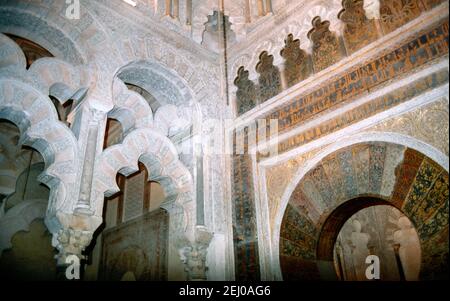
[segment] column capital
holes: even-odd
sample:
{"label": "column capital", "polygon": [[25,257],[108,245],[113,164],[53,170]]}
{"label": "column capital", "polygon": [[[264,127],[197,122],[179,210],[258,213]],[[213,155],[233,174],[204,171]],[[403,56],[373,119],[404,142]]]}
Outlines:
{"label": "column capital", "polygon": [[213,234],[207,230],[207,228],[203,226],[197,226],[195,232],[195,241],[188,246],[184,247],[180,249],[180,255],[181,259],[185,266],[185,270],[187,274],[189,281],[203,281],[207,280],[207,273],[206,259],[209,246],[211,241],[213,237]]}
{"label": "column capital", "polygon": [[67,264],[66,261],[67,257],[73,255],[77,256],[80,260],[85,259],[85,256],[82,254],[87,246],[89,245],[92,239],[93,235],[93,231],[84,231],[72,229],[61,229],[60,231],[53,235],[52,244],[60,252],[56,256],[58,266],[63,266]]}
{"label": "column capital", "polygon": [[66,265],[66,260],[68,256],[75,255],[80,259],[84,259],[83,252],[90,244],[96,230],[102,222],[102,218],[95,216],[89,216],[70,213],[56,212],[54,215],[46,217],[45,222],[49,230],[52,234],[52,244],[58,251],[58,255],[56,255],[57,263],[59,265]]}

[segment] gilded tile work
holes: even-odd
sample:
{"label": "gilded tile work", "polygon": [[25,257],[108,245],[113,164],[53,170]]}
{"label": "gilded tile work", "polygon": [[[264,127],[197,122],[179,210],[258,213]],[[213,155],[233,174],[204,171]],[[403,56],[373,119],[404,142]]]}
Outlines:
{"label": "gilded tile work", "polygon": [[293,192],[290,205],[300,212],[304,212],[304,215],[309,218],[312,222],[317,223],[319,220],[321,213],[312,201],[308,199],[308,197],[304,191],[303,193],[302,187],[298,186]]}
{"label": "gilded tile work", "polygon": [[354,147],[352,150],[352,157],[355,159],[351,162],[353,166],[354,174],[359,176],[356,177],[356,185],[357,193],[360,194],[364,193],[368,191],[371,184],[370,181],[370,176],[371,162],[375,161],[371,159],[371,152],[372,148],[370,146],[362,145],[359,147]]}
{"label": "gilded tile work", "polygon": [[346,50],[349,55],[374,41],[378,38],[378,32],[375,24],[375,20],[370,20],[366,17],[366,13],[364,9],[364,0],[343,0],[343,10],[338,16],[341,21],[345,23],[343,34]]}
{"label": "gilded tile work", "polygon": [[426,158],[422,163],[419,169],[412,186],[409,191],[409,193],[402,208],[408,215],[412,216],[411,220],[416,224],[420,224],[424,220],[420,220],[420,216],[415,213],[418,206],[423,204],[424,199],[432,185],[440,175],[441,169],[437,164]]}
{"label": "gilded tile work", "polygon": [[315,17],[312,21],[313,28],[308,34],[308,38],[312,41],[313,45],[313,54],[312,52],[313,66],[314,70],[316,73],[332,65],[344,57],[344,51],[341,42],[336,34],[330,31],[330,21],[322,21],[320,17]]}
{"label": "gilded tile work", "polygon": [[[416,221],[418,224],[423,223],[426,225],[430,225],[429,222],[432,217],[436,223],[434,226],[434,232],[439,230],[446,225],[446,221],[448,221],[448,210],[449,190],[448,175],[441,173],[432,186],[422,201],[413,213],[416,217]],[[429,237],[434,234],[430,228],[427,232],[424,227],[419,229],[423,237]]]}
{"label": "gilded tile work", "polygon": [[332,208],[334,201],[335,203],[334,194],[333,196],[332,191],[330,188],[330,181],[332,181],[332,178],[328,178],[327,174],[326,174],[324,169],[323,166],[319,165],[311,171],[310,170],[309,176],[311,179],[316,185],[317,190],[319,191],[320,195],[321,198],[325,208],[327,209]]}
{"label": "gilded tile work", "polygon": [[356,183],[357,175],[355,175],[352,162],[353,155],[350,151],[350,148],[345,151],[339,152],[337,156],[338,156],[339,163],[341,167],[342,174],[344,181],[344,187],[345,195],[349,198],[357,195],[357,188]]}
{"label": "gilded tile work", "polygon": [[[449,227],[449,182],[448,173],[439,169],[431,171],[439,175],[431,174],[424,176],[424,173],[430,172],[429,165],[434,163],[424,160],[408,196],[408,203],[405,204],[405,210],[413,210],[408,212],[415,221],[422,244],[423,254],[423,268],[421,274],[423,279],[445,279],[448,277]],[[423,176],[433,180],[430,184]],[[420,189],[428,189],[425,194],[418,189]],[[418,187],[427,183],[427,186]],[[424,169],[429,169],[426,171],[421,171]]]}
{"label": "gilded tile work", "polygon": [[[321,222],[320,217],[345,201],[356,197],[362,194],[369,194],[379,195],[381,191],[381,185],[384,175],[389,173],[384,173],[385,160],[395,153],[402,157],[402,153],[396,152],[396,146],[381,143],[372,145],[360,144],[343,149],[330,155],[305,175],[300,183],[293,192],[290,203],[297,211],[303,212],[307,218],[317,224]],[[268,184],[269,202],[269,207],[275,209],[279,206],[273,204],[280,200],[287,183],[291,181],[294,171],[303,168],[303,163],[290,165],[284,164],[270,169],[267,174],[272,180]],[[271,216],[275,215],[277,211],[271,210]],[[311,158],[317,151],[307,155]],[[274,180],[277,176],[284,180]],[[281,182],[281,189],[276,185]],[[370,181],[376,183],[371,186]],[[388,195],[383,197],[389,197],[392,191]],[[303,154],[299,159],[304,158]]]}
{"label": "gilded tile work", "polygon": [[369,190],[368,190],[370,194],[379,194],[381,190],[383,176],[384,168],[384,164],[386,157],[386,144],[372,144],[370,147],[370,161],[369,166],[370,164],[369,171],[370,169],[369,176]]}
{"label": "gilded tile work", "polygon": [[[448,174],[433,162],[428,159],[424,159],[417,173],[408,195],[403,206],[404,212],[410,216],[412,221],[417,225],[426,225],[423,227],[419,227],[419,233],[422,239],[428,238],[441,231],[444,226],[448,224],[448,207],[449,191]],[[446,223],[442,224],[443,220]]]}
{"label": "gilded tile work", "polygon": [[[419,233],[421,237],[425,240],[433,241],[437,238],[445,237],[445,233],[448,232],[449,208],[448,197],[447,193],[447,199],[440,208],[435,211],[435,215],[423,224],[419,229]],[[448,250],[448,241],[443,240],[442,243],[447,245],[447,252]],[[448,179],[446,183],[448,190]],[[447,236],[448,239],[448,233]]]}
{"label": "gilded tile work", "polygon": [[[345,148],[337,152],[330,155],[319,164],[306,174],[302,181],[295,190],[294,195],[302,196],[306,200],[310,200],[320,215],[331,210],[343,202],[363,194],[380,195],[384,171],[385,162],[387,154],[392,152],[393,145],[388,147],[385,143],[375,143],[370,145],[364,144],[360,144]],[[306,189],[302,183],[309,183],[314,186],[314,190]],[[318,206],[319,203],[324,203],[325,207]]]}
{"label": "gilded tile work", "polygon": [[404,154],[404,158],[397,172],[396,171],[397,178],[395,182],[395,186],[393,195],[391,201],[396,207],[401,208],[407,196],[410,186],[414,179],[425,156],[411,149],[407,149]]}
{"label": "gilded tile work", "polygon": [[259,97],[261,102],[264,102],[280,93],[282,89],[281,79],[279,69],[273,65],[274,57],[265,51],[261,53],[259,62],[255,69],[259,75]]}
{"label": "gilded tile work", "polygon": [[314,182],[314,180],[308,177],[305,177],[303,181],[299,184],[300,188],[308,198],[309,199],[314,200],[314,205],[317,211],[321,213],[325,212],[329,210],[325,201],[322,197],[321,191],[320,191],[316,185],[318,184]]}
{"label": "gilded tile work", "polygon": [[[342,169],[342,165],[340,162],[339,153],[333,153],[328,156],[328,160],[324,160],[321,164],[329,178],[334,180],[330,182],[330,187],[334,192],[336,202],[340,202],[347,198],[347,191],[346,184],[347,182],[345,178],[340,175],[344,174]],[[359,171],[355,168],[354,170]]]}
{"label": "gilded tile work", "polygon": [[289,34],[285,41],[285,46],[281,52],[281,56],[285,59],[284,66],[284,74],[288,87],[290,87],[296,84],[306,78],[312,73],[311,58],[305,51],[300,48],[300,39],[294,39],[293,35]]}

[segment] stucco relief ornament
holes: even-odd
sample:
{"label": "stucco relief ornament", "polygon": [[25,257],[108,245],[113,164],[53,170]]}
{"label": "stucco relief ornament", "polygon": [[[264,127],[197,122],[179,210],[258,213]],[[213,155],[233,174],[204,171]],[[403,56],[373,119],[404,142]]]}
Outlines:
{"label": "stucco relief ornament", "polygon": [[306,52],[300,48],[300,39],[294,39],[294,35],[289,34],[285,41],[285,47],[281,50],[280,54],[285,60],[285,74],[288,86],[292,86],[310,75],[310,71],[308,67],[308,63],[307,61],[308,57]]}
{"label": "stucco relief ornament", "polygon": [[244,113],[250,110],[257,105],[257,96],[255,84],[249,79],[249,73],[244,67],[240,67],[238,71],[237,77],[234,82],[234,83],[237,88],[236,97],[237,95],[237,109],[239,115]]}
{"label": "stucco relief ornament", "polygon": [[380,12],[382,25],[384,29],[385,34],[394,30],[417,16],[421,13],[417,0],[392,0],[388,1],[384,0],[379,2],[381,2]]}
{"label": "stucco relief ornament", "polygon": [[448,120],[449,116],[448,101],[440,101],[424,108],[410,112],[399,117],[389,119],[373,127],[372,130],[379,131],[395,132],[417,138],[436,147],[441,151],[447,155],[449,154],[449,147],[448,142],[449,128],[448,123],[442,123],[441,120]]}
{"label": "stucco relief ornament", "polygon": [[374,41],[377,37],[376,30],[374,23],[367,18],[363,6],[363,0],[343,0],[343,10],[339,13],[338,17],[345,25],[343,34],[346,44],[347,51],[352,53]]}
{"label": "stucco relief ornament", "polygon": [[316,72],[320,71],[332,65],[336,62],[341,59],[342,55],[340,52],[340,48],[339,41],[335,34],[330,31],[330,21],[322,21],[320,17],[315,17],[312,21],[313,28],[308,34],[308,38],[312,41],[313,45],[313,57],[314,67]]}
{"label": "stucco relief ornament", "polygon": [[395,18],[395,16],[402,18],[412,14],[413,10],[415,9],[417,4],[416,4],[414,0],[409,0],[405,1],[392,1],[391,5],[385,4],[383,8],[385,13],[389,13],[388,14],[383,16],[383,19],[386,20],[386,18]]}
{"label": "stucco relief ornament", "polygon": [[351,0],[343,0],[343,6],[344,10],[340,13],[339,17],[342,21],[346,23],[346,30],[354,34],[358,30],[358,26],[363,26],[366,20],[365,14],[364,12],[362,0],[357,1]]}
{"label": "stucco relief ornament", "polygon": [[281,82],[280,73],[278,69],[274,64],[274,57],[267,52],[268,51],[263,51],[259,57],[259,61],[256,67],[256,70],[259,74],[259,83],[260,97],[260,101],[263,102],[275,96],[281,92],[282,88]]}

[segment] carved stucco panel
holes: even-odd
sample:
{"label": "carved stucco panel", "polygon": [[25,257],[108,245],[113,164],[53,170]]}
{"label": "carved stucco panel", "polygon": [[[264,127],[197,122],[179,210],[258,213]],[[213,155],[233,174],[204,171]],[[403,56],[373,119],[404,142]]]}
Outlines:
{"label": "carved stucco panel", "polygon": [[282,196],[290,182],[292,181],[298,169],[303,166],[321,150],[321,149],[316,149],[307,153],[299,155],[295,157],[290,160],[275,166],[268,168],[266,171],[267,199],[268,201],[269,215],[271,228],[273,227],[277,213],[280,209]]}
{"label": "carved stucco panel", "polygon": [[394,132],[410,136],[427,143],[436,148],[446,155],[449,156],[449,122],[449,103],[448,99],[442,99],[428,105],[394,118],[388,119],[368,130],[370,131],[389,132]]}

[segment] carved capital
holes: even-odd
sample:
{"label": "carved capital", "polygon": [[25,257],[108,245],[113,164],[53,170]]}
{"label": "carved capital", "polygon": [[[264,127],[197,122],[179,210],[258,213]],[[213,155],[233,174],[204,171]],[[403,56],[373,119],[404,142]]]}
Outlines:
{"label": "carved capital", "polygon": [[195,241],[188,246],[180,249],[180,255],[181,259],[185,266],[185,270],[187,273],[189,281],[203,281],[207,279],[206,271],[207,273],[206,259],[209,246],[213,236],[213,234],[207,231],[205,227],[197,227],[196,232],[196,237]]}
{"label": "carved capital", "polygon": [[59,250],[59,254],[56,256],[58,265],[66,265],[66,259],[68,256],[75,255],[81,259],[85,259],[82,253],[85,249],[90,243],[93,236],[93,232],[89,231],[83,231],[71,229],[63,229],[53,235],[52,245]]}
{"label": "carved capital", "polygon": [[106,118],[107,112],[93,108],[90,108],[90,123],[93,124],[97,124],[102,121]]}
{"label": "carved capital", "polygon": [[52,234],[52,244],[58,251],[58,255],[55,257],[58,265],[66,265],[66,258],[71,255],[75,255],[82,259],[85,257],[81,255],[85,249],[91,242],[94,233],[102,222],[102,218],[97,216],[89,216],[76,214],[72,213],[57,212],[53,215],[47,215],[45,219],[45,223]]}

